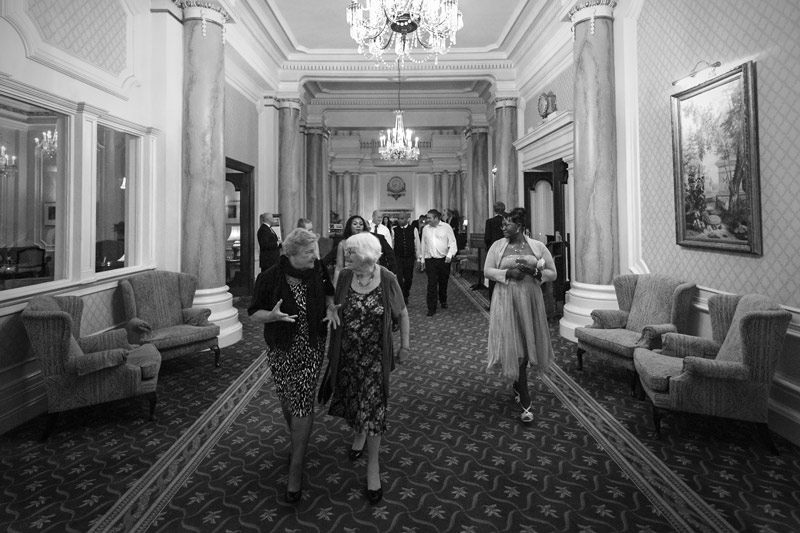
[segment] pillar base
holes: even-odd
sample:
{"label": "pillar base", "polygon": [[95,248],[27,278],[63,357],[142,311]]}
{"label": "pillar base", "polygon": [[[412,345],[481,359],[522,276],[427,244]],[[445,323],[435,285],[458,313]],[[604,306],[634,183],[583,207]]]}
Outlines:
{"label": "pillar base", "polygon": [[596,285],[576,282],[572,281],[570,290],[566,293],[565,304],[563,308],[563,315],[559,323],[559,330],[561,337],[573,342],[577,342],[574,332],[575,328],[591,325],[593,321],[590,316],[592,311],[596,309],[619,309],[613,285]]}
{"label": "pillar base", "polygon": [[226,284],[220,287],[207,289],[197,289],[192,306],[199,307],[209,308],[211,311],[210,321],[220,326],[219,347],[222,348],[232,345],[242,339],[242,325],[238,319],[238,311],[233,305],[233,297],[228,291],[229,287]]}

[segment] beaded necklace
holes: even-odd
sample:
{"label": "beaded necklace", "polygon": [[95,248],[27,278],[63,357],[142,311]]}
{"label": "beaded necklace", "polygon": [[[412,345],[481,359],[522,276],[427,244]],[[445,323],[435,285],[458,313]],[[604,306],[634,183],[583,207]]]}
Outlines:
{"label": "beaded necklace", "polygon": [[373,280],[375,275],[375,268],[374,265],[368,281],[366,283],[362,283],[360,276],[357,274],[355,274],[356,281],[359,286],[361,287],[365,287],[369,285]]}

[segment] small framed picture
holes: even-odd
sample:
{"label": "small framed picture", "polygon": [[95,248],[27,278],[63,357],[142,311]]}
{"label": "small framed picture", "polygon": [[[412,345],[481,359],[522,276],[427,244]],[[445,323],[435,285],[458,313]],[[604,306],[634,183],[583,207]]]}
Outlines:
{"label": "small framed picture", "polygon": [[231,203],[226,206],[226,223],[239,223],[239,207],[238,203]]}
{"label": "small framed picture", "polygon": [[43,218],[45,226],[54,226],[56,223],[56,202],[43,202]]}

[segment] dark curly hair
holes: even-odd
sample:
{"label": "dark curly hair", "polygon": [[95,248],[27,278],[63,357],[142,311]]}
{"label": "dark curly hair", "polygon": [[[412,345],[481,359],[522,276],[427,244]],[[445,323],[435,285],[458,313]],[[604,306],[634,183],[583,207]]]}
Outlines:
{"label": "dark curly hair", "polygon": [[354,215],[348,218],[343,229],[342,240],[346,240],[348,238],[353,235],[351,225],[354,219],[361,219],[363,226],[363,231],[369,232],[369,227],[366,222],[364,218],[359,215]]}
{"label": "dark curly hair", "polygon": [[517,207],[512,209],[504,215],[504,218],[521,227],[525,227],[526,223],[526,219],[527,211],[522,207]]}

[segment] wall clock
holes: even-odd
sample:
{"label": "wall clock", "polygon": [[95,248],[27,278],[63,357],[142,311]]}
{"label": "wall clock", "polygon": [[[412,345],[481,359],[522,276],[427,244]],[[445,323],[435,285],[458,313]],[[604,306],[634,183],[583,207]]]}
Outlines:
{"label": "wall clock", "polygon": [[538,111],[540,116],[544,119],[550,114],[556,111],[556,96],[551,90],[550,92],[541,94],[538,99]]}

